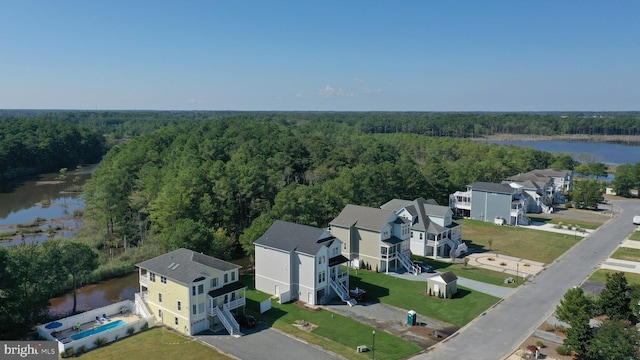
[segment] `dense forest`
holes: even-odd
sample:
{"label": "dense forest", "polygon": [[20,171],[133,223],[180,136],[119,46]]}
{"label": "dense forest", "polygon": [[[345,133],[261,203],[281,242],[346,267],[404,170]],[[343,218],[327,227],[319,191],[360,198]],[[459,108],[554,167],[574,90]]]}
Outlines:
{"label": "dense forest", "polygon": [[98,162],[106,149],[105,137],[97,128],[72,124],[64,122],[29,119],[0,119],[0,179],[14,177],[21,175],[52,171],[57,171],[62,168],[73,168],[81,164]]}
{"label": "dense forest", "polygon": [[343,123],[324,121],[307,122],[292,126],[273,121],[227,119],[165,128],[116,146],[108,154],[86,187],[87,215],[103,228],[103,245],[125,238],[131,246],[155,241],[163,250],[183,246],[227,259],[238,240],[249,254],[253,241],[275,218],[324,227],[348,203],[377,206],[393,198],[413,199],[420,196],[435,199],[442,204],[448,204],[448,195],[475,181],[501,181],[504,177],[538,168],[556,167],[561,168],[574,167],[570,155],[557,155],[532,149],[472,142],[468,140],[407,134],[363,134],[356,128]]}

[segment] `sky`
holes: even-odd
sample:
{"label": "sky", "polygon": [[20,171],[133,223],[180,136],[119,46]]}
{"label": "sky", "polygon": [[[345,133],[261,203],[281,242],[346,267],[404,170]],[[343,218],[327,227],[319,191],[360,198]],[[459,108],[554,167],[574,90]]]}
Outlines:
{"label": "sky", "polygon": [[444,0],[341,0],[303,1],[255,0],[149,1],[139,0],[1,0],[0,5],[0,105],[0,109],[157,110],[406,111],[640,111],[640,1],[596,0],[472,0],[466,1]]}

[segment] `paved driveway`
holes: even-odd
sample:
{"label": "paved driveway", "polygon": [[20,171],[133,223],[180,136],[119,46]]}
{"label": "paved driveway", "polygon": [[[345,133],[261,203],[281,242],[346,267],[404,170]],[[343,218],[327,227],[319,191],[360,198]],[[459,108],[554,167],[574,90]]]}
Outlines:
{"label": "paved driveway", "polygon": [[469,324],[455,335],[436,345],[427,352],[415,357],[415,359],[461,359],[468,358],[493,360],[505,358],[520,344],[552,313],[566,291],[573,286],[580,285],[617,247],[636,228],[632,223],[632,216],[640,213],[640,201],[614,201],[616,208],[623,211],[580,242],[560,258],[548,266],[546,270],[528,282],[521,286],[508,297]]}
{"label": "paved driveway", "polygon": [[212,346],[218,350],[228,355],[244,360],[260,360],[264,359],[293,360],[305,359],[314,360],[333,360],[342,359],[341,357],[329,353],[314,346],[269,327],[262,323],[258,323],[255,329],[248,330],[242,329],[245,335],[240,337],[234,337],[225,332],[217,334],[210,333],[206,333],[194,336],[199,340]]}

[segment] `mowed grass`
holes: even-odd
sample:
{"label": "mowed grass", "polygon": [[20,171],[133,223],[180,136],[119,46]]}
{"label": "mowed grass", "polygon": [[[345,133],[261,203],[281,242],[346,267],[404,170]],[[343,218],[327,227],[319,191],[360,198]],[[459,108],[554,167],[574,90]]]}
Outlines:
{"label": "mowed grass", "polygon": [[560,218],[555,218],[542,216],[538,215],[533,216],[527,215],[532,221],[537,222],[560,225],[560,224],[569,226],[570,225],[585,229],[589,229],[594,230],[601,226],[605,222],[604,217],[602,222],[596,222],[566,219]]}
{"label": "mowed grass", "polygon": [[505,285],[504,280],[508,277],[513,277],[513,275],[498,272],[476,267],[469,266],[465,267],[464,264],[443,262],[428,258],[413,255],[412,259],[420,260],[432,266],[436,270],[440,272],[452,271],[456,276],[470,279],[495,285],[514,288],[520,285],[514,282]]}
{"label": "mowed grass", "polygon": [[218,352],[212,348],[165,328],[156,327],[144,332],[133,335],[124,339],[90,351],[80,356],[82,358],[97,360],[141,359],[174,359],[187,360],[191,359],[198,360],[202,359],[225,360],[232,358]]}
{"label": "mowed grass", "polygon": [[629,237],[628,239],[638,241],[640,241],[640,231],[634,231]]}
{"label": "mowed grass", "polygon": [[[578,234],[574,240],[574,235],[569,235],[545,231],[528,229],[520,227],[504,226],[499,226],[492,223],[475,220],[463,219],[463,239],[472,250],[478,252],[485,252],[489,251],[545,263],[551,263],[583,238]],[[492,245],[488,246],[491,239]]]}
{"label": "mowed grass", "polygon": [[356,274],[351,270],[350,287],[359,287],[366,290],[368,299],[377,299],[384,303],[408,310],[414,310],[419,314],[434,318],[461,327],[466,324],[496,303],[499,299],[482,293],[473,291],[459,286],[457,295],[452,299],[441,299],[425,296],[426,281],[413,281],[397,278],[389,275],[367,271],[360,271]]}
{"label": "mowed grass", "polygon": [[640,262],[640,249],[621,247],[619,247],[611,256],[612,258],[631,261],[636,261]]}
{"label": "mowed grass", "polygon": [[[270,297],[265,294],[254,289],[254,277],[250,275],[242,275],[241,281],[248,286],[247,295],[247,308],[260,320],[279,330],[338,354],[348,359],[370,359],[370,353],[356,353],[356,346],[366,344],[371,346],[372,336],[372,331],[376,330],[376,346],[375,357],[381,359],[397,359],[404,358],[423,350],[417,345],[378,329],[324,309],[313,310],[290,303],[280,304],[276,301],[272,301],[272,309],[263,314],[259,314],[259,302]],[[305,321],[318,327],[310,331],[304,330],[294,325],[297,321]]]}
{"label": "mowed grass", "polygon": [[[611,270],[607,269],[599,269],[592,274],[589,278],[589,280],[606,283],[607,279],[607,276],[620,271]],[[640,274],[635,273],[631,273],[625,272],[625,276],[629,285],[640,285]]]}

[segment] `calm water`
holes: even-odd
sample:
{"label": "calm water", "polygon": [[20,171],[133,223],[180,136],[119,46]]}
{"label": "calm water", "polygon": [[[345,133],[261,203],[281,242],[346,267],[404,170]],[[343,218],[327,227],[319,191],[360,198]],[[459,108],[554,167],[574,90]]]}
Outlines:
{"label": "calm water", "polygon": [[[82,223],[80,219],[72,218],[74,211],[84,209],[84,201],[80,194],[66,194],[60,193],[72,183],[75,176],[75,171],[69,171],[67,175],[66,183],[54,183],[59,173],[53,173],[45,174],[24,180],[0,183],[0,232],[11,232],[16,230],[16,224],[28,224],[39,218],[43,218],[48,221],[40,226],[44,231],[50,226],[62,226],[63,230],[57,232],[56,237],[70,237],[73,233],[72,229],[80,228]],[[37,235],[0,242],[2,246],[16,245],[22,242],[28,243],[35,242],[40,243],[48,238],[46,234],[37,234]],[[88,165],[78,174],[79,178],[78,184],[83,185],[97,165]],[[43,206],[39,204],[44,200],[50,200],[50,206]]]}
{"label": "calm water", "polygon": [[539,150],[548,151],[554,153],[571,153],[576,160],[580,154],[587,154],[592,155],[597,162],[616,165],[623,164],[635,164],[640,162],[640,147],[629,145],[594,142],[578,141],[565,141],[546,140],[542,141],[503,141],[491,142],[498,144],[509,144],[519,146],[527,146]]}
{"label": "calm water", "polygon": [[[135,292],[139,292],[138,271],[126,276],[112,279],[95,284],[88,285],[77,289],[77,311],[84,311],[108,305],[120,301],[128,299],[133,301]],[[69,293],[59,297],[50,299],[50,305],[49,312],[52,314],[65,314],[70,312],[73,307],[73,294]]]}

